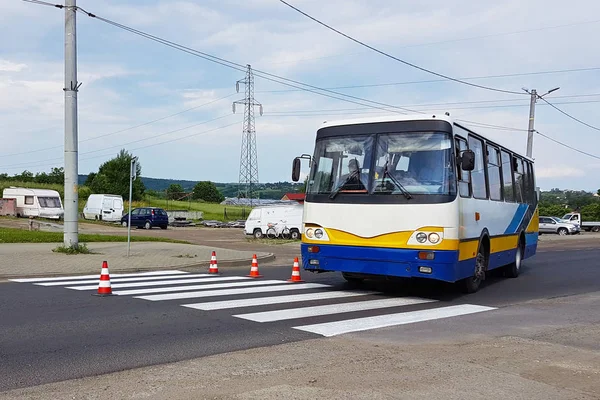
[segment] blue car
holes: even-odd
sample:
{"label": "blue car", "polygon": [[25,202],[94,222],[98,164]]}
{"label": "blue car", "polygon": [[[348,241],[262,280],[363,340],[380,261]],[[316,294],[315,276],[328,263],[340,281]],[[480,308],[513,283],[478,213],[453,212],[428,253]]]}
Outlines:
{"label": "blue car", "polygon": [[[131,211],[131,226],[141,228],[150,229],[156,225],[162,229],[167,229],[168,225],[168,214],[164,209],[155,207],[143,207],[139,208],[136,208]],[[127,227],[128,225],[128,214],[125,214],[121,219],[122,226]]]}

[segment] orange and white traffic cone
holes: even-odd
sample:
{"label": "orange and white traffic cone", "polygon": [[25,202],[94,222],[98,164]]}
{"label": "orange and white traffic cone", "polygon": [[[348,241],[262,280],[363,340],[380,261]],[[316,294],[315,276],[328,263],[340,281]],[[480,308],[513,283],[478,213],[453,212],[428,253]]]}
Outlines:
{"label": "orange and white traffic cone", "polygon": [[254,253],[251,266],[250,274],[246,276],[253,278],[258,278],[263,276],[259,274],[257,257],[256,256]]}
{"label": "orange and white traffic cone", "polygon": [[112,291],[107,261],[103,261],[100,278],[98,289],[95,295],[100,296],[112,296]]}
{"label": "orange and white traffic cone", "polygon": [[208,273],[211,274],[219,274],[217,260],[215,251],[213,251],[212,254],[210,262],[210,265]]}
{"label": "orange and white traffic cone", "polygon": [[301,279],[300,272],[298,257],[296,257],[293,265],[291,278],[287,280],[289,281],[287,282],[303,282],[305,281]]}

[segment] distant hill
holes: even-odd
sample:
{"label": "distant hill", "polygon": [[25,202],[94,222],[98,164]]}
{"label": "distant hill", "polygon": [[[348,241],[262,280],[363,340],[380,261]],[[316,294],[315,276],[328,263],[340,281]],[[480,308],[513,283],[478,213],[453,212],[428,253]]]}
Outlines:
{"label": "distant hill", "polygon": [[[296,192],[304,185],[302,183],[282,182],[274,183],[261,183],[257,185],[259,193],[259,197],[263,199],[281,199],[285,193]],[[164,192],[172,184],[178,184],[182,186],[185,191],[192,191],[198,181],[181,180],[171,179],[151,178],[142,176],[141,178],[148,192]],[[214,182],[218,190],[226,197],[236,197],[238,192],[238,183],[222,183]],[[79,175],[79,184],[83,185],[87,179],[87,175]]]}

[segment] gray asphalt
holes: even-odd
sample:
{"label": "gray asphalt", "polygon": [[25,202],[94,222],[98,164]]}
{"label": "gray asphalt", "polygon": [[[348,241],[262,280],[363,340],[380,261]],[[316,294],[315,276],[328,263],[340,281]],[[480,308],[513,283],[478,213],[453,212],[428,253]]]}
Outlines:
{"label": "gray asphalt", "polygon": [[[62,287],[46,287],[11,282],[0,285],[0,391],[139,367],[195,358],[209,355],[320,337],[290,328],[292,324],[288,321],[265,324],[234,318],[235,310],[211,311],[206,312],[182,307],[178,301],[152,302],[127,296],[97,297],[88,292],[69,290]],[[490,277],[479,292],[472,295],[462,295],[451,285],[422,282],[382,283],[368,283],[364,288],[377,290],[385,296],[413,295],[441,300],[446,305],[466,303],[496,307],[503,307],[531,300],[589,293],[600,290],[600,250],[542,251],[533,260],[528,260],[519,278],[513,279]],[[355,286],[348,285],[338,274],[323,274],[317,275],[302,271],[302,278],[307,281],[333,284],[332,290],[355,290]],[[266,279],[288,279],[291,272],[288,265],[260,270]],[[385,310],[351,312],[351,318],[385,314]],[[326,316],[303,319],[302,324],[325,322]],[[403,307],[403,311],[423,309],[430,306],[422,305]],[[278,306],[263,306],[260,311],[276,310]],[[265,294],[243,295],[243,298],[261,297]],[[224,300],[221,298],[206,298],[198,301]],[[330,301],[310,302],[316,306]],[[238,271],[222,275],[242,275]],[[312,288],[301,293],[312,293]]]}

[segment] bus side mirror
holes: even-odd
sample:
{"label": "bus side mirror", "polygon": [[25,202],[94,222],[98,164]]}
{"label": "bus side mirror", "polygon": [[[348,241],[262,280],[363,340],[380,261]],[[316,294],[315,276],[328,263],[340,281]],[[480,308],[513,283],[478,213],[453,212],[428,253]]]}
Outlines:
{"label": "bus side mirror", "polygon": [[293,161],[292,175],[292,179],[294,182],[298,182],[300,177],[301,163],[301,162],[300,158],[296,157]]}
{"label": "bus side mirror", "polygon": [[465,150],[462,155],[461,158],[461,166],[462,170],[467,171],[471,171],[474,169],[475,165],[475,153],[471,150]]}

